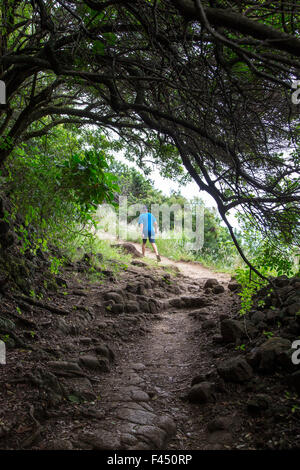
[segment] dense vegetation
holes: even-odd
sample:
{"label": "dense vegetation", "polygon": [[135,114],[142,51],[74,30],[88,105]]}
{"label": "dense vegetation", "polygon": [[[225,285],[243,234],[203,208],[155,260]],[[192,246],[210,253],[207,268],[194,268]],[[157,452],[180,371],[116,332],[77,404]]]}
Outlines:
{"label": "dense vegetation", "polygon": [[[66,254],[77,244],[92,240],[92,227],[99,222],[99,229],[103,224],[103,213],[98,209],[99,219],[95,221],[94,213],[103,200],[117,206],[119,195],[126,196],[129,204],[141,203],[148,204],[178,204],[183,205],[189,201],[178,194],[167,196],[155,188],[153,182],[136,170],[118,162],[113,155],[114,151],[120,149],[120,143],[111,143],[99,132],[88,130],[78,132],[77,128],[67,129],[62,124],[49,136],[34,139],[30,146],[25,144],[13,152],[5,164],[2,180],[3,195],[10,194],[10,211],[4,215],[15,222],[17,215],[22,223],[14,225],[21,253],[28,251],[35,253],[39,250],[48,251],[49,246],[56,247]],[[205,208],[205,234],[204,251],[212,261],[228,264],[225,256],[222,256],[226,245],[232,246],[229,233],[220,223],[219,219],[215,213]],[[183,240],[171,242],[165,241],[165,249],[169,244],[169,256],[174,257],[177,249],[177,257],[194,257],[184,249]]]}
{"label": "dense vegetation", "polygon": [[[127,196],[128,205],[137,204],[179,206],[190,203],[204,204],[198,197],[188,200],[180,194],[180,185],[178,192],[169,196],[155,188],[154,182],[135,168],[119,162],[117,158],[118,151],[125,150],[119,140],[108,140],[99,130],[79,129],[73,126],[60,125],[50,134],[32,139],[30,145],[25,143],[15,149],[4,164],[1,178],[2,194],[8,205],[3,218],[13,230],[5,248],[9,250],[10,243],[15,242],[21,254],[28,253],[35,255],[37,251],[47,252],[53,260],[53,267],[55,271],[68,255],[73,256],[80,245],[87,249],[98,249],[97,238],[93,235],[94,229],[100,230],[100,238],[103,231],[110,232],[110,219],[107,223],[101,203],[110,203],[117,212],[119,196]],[[235,269],[245,265],[237,253],[229,232],[215,210],[204,207],[204,244],[202,250],[190,251],[185,247],[185,236],[178,238],[172,229],[175,215],[171,212],[169,239],[156,239],[161,252],[173,259],[198,260],[212,267],[234,273]],[[246,218],[240,215],[240,230],[235,230],[235,235],[251,261],[253,259],[263,274],[292,274],[297,268],[297,263],[294,263],[296,250],[283,244],[271,252],[269,242],[263,238],[260,232],[253,229]],[[134,235],[131,239],[141,241],[138,228],[134,225]],[[59,254],[60,258],[50,255],[54,250]],[[249,275],[249,271],[243,268],[240,272]],[[129,223],[135,216],[128,216]]]}
{"label": "dense vegetation", "polygon": [[[3,0],[1,12],[1,40],[0,79],[6,83],[6,104],[0,106],[1,218],[1,247],[4,256],[17,246],[22,255],[50,249],[52,269],[57,270],[64,256],[92,240],[91,227],[97,206],[103,202],[116,203],[119,192],[129,196],[131,202],[160,203],[184,202],[179,192],[170,197],[163,196],[140,172],[122,166],[113,155],[121,150],[148,175],[149,164],[155,164],[163,175],[181,183],[192,179],[215,199],[219,214],[206,210],[204,247],[201,253],[186,254],[182,241],[171,245],[160,241],[160,249],[175,257],[189,256],[222,268],[232,266],[237,250],[248,268],[239,273],[241,279],[266,279],[270,274],[293,273],[293,256],[299,243],[299,130],[298,107],[291,99],[292,81],[298,78],[300,48],[298,15],[300,7],[295,0],[290,2],[206,1],[179,0],[175,2],[151,0],[120,1],[76,0],[33,0],[29,2]],[[236,233],[226,216],[233,208],[240,213],[243,234]]]}

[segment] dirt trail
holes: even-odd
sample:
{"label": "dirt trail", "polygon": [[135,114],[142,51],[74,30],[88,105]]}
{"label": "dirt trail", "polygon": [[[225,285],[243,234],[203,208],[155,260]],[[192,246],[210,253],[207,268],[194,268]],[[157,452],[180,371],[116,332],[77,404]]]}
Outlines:
{"label": "dirt trail", "polygon": [[[123,447],[133,450],[146,449],[215,449],[230,448],[233,437],[230,432],[217,430],[217,434],[207,432],[207,424],[220,414],[220,409],[213,403],[207,403],[201,407],[186,401],[185,396],[190,389],[192,379],[199,374],[209,380],[210,375],[215,373],[215,364],[210,337],[211,330],[205,331],[199,329],[200,324],[189,313],[196,308],[178,308],[166,307],[148,327],[147,335],[136,339],[131,343],[122,344],[118,352],[119,359],[102,392],[106,409],[107,425],[104,435],[109,430],[108,423],[114,422]],[[203,284],[205,279],[214,278],[225,286],[230,277],[226,274],[213,272],[197,263],[175,262],[162,256],[161,266],[176,266],[184,276],[181,280],[188,294],[192,298],[203,294]],[[210,320],[216,326],[220,314],[226,312],[232,303],[226,290],[208,301],[207,314],[202,320]],[[229,423],[234,431],[235,414],[230,410]],[[146,256],[155,259],[155,255],[147,248]],[[165,426],[160,425],[160,419],[165,420]],[[140,244],[133,244],[140,251]]]}
{"label": "dirt trail", "polygon": [[[117,280],[112,276],[102,283],[91,283],[82,276],[77,282],[71,267],[67,298],[63,290],[47,300],[66,314],[63,318],[54,311],[40,309],[39,305],[34,306],[33,319],[36,315],[43,323],[33,352],[26,353],[26,359],[18,370],[19,352],[13,349],[9,352],[5,381],[18,381],[14,395],[10,394],[4,383],[2,389],[6,402],[6,419],[21,432],[8,434],[2,448],[16,449],[25,448],[54,450],[59,449],[133,450],[152,449],[216,449],[233,448],[236,430],[235,412],[232,407],[225,406],[216,389],[204,404],[194,404],[186,400],[193,378],[200,375],[200,381],[217,383],[215,347],[212,336],[218,332],[220,315],[231,311],[234,298],[227,288],[229,278],[227,274],[213,272],[197,263],[178,262],[162,257],[162,262],[155,266],[133,261]],[[30,437],[32,419],[25,410],[28,402],[34,404],[35,415],[41,424],[41,433]],[[207,431],[207,424],[220,415],[228,419],[230,431],[217,428],[216,432]],[[218,279],[219,292],[204,288],[205,281],[212,278]],[[175,266],[179,271],[176,277],[165,272],[163,266]],[[146,257],[155,258],[153,253],[147,248]],[[115,353],[115,361],[111,359],[111,345]],[[133,244],[140,253],[140,244]],[[77,264],[78,273],[84,266]],[[200,315],[192,314],[196,309]]]}
{"label": "dirt trail", "polygon": [[[127,369],[129,375],[131,367],[135,368],[137,362],[138,370],[133,371],[139,378],[138,385],[151,399],[146,401],[151,407],[151,412],[155,413],[157,417],[162,416],[168,416],[172,418],[176,426],[176,432],[169,435],[167,445],[163,444],[162,449],[186,450],[211,449],[206,433],[205,426],[202,421],[202,413],[198,406],[189,403],[182,399],[189,389],[193,378],[203,370],[207,370],[210,366],[205,355],[206,351],[205,344],[201,344],[201,340],[195,332],[195,326],[186,311],[172,313],[168,312],[163,313],[161,321],[154,323],[146,338],[132,346],[129,350],[123,352],[123,358],[119,367],[123,374]],[[139,448],[139,443],[137,445],[131,449]],[[215,415],[212,409],[211,418]]]}
{"label": "dirt trail", "polygon": [[[218,279],[219,282],[224,282],[229,281],[231,276],[229,274],[217,272],[205,267],[197,262],[193,262],[175,261],[161,255],[161,264],[167,266],[172,266],[179,269],[182,274],[192,279],[202,279],[213,278]],[[156,256],[151,248],[146,247],[146,259],[148,258],[156,260]],[[137,250],[141,253],[141,245],[137,243],[130,242],[130,244],[134,245]]]}
{"label": "dirt trail", "polygon": [[[253,350],[253,345],[260,347],[265,341],[257,328],[252,323],[253,336],[245,340],[244,349],[226,334],[226,326],[237,327],[240,298],[231,290],[237,287],[226,274],[213,272],[197,263],[178,262],[162,257],[162,262],[146,263],[148,257],[156,260],[150,248],[142,259],[140,245],[129,246],[126,241],[127,249],[135,252],[135,258],[116,276],[113,271],[114,261],[91,283],[89,256],[67,266],[57,279],[61,287],[49,290],[42,300],[10,293],[3,299],[0,319],[15,341],[7,350],[7,363],[0,370],[0,449],[71,450],[189,450],[293,448],[299,444],[297,408],[300,404],[287,394],[285,377],[281,382],[277,374],[263,374],[249,367],[245,353]],[[165,269],[167,265],[177,268],[173,274]],[[36,277],[34,287],[39,289],[40,277]],[[295,278],[293,286],[300,282]],[[239,329],[245,325],[239,321]]]}

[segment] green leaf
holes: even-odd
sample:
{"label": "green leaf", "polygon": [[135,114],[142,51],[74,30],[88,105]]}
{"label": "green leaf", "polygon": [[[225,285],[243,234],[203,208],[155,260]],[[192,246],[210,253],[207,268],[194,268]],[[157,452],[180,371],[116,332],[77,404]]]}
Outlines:
{"label": "green leaf", "polygon": [[69,395],[68,398],[69,401],[75,403],[80,403],[81,401],[81,400],[78,396],[74,395]]}
{"label": "green leaf", "polygon": [[94,43],[92,48],[93,52],[98,53],[96,54],[104,55],[105,51],[105,44],[102,42],[98,40],[97,39]]}

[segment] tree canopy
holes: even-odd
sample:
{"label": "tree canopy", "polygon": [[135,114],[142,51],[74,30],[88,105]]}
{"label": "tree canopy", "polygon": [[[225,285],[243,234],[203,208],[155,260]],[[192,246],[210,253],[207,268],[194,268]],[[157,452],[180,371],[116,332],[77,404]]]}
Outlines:
{"label": "tree canopy", "polygon": [[15,147],[36,137],[49,133],[58,124],[95,125],[116,132],[142,165],[148,155],[172,176],[181,175],[183,166],[202,190],[207,191],[216,201],[219,212],[229,229],[238,249],[239,245],[227,217],[228,211],[234,208],[243,210],[266,235],[289,243],[299,241],[299,118],[299,106],[292,102],[292,82],[299,78],[300,51],[299,26],[299,3],[295,0],[283,1],[203,0],[106,0],[2,0],[0,78],[6,83],[7,103],[0,108],[1,164]]}

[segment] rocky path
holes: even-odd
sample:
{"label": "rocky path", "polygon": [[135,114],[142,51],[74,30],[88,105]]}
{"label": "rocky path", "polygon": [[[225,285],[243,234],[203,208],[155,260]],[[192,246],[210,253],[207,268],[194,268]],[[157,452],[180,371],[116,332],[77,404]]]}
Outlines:
{"label": "rocky path", "polygon": [[[164,449],[172,437],[171,448],[180,449],[189,448],[193,440],[189,422],[192,415],[191,405],[184,403],[180,397],[189,387],[195,363],[199,354],[196,350],[198,340],[195,341],[191,321],[186,312],[163,312],[143,338],[134,344],[123,346],[118,354],[120,358],[114,371],[106,384],[102,402],[107,410],[107,415],[102,424],[109,423],[113,420],[120,440],[118,444],[121,448],[134,449]],[[105,431],[102,436],[107,436]]]}
{"label": "rocky path", "polygon": [[[101,402],[105,416],[100,426],[81,435],[80,442],[98,449],[104,448],[137,450],[144,449],[201,449],[222,448],[232,441],[232,435],[228,432],[223,432],[223,425],[216,436],[206,430],[207,421],[203,423],[202,413],[199,414],[199,405],[191,404],[186,395],[191,385],[191,379],[202,371],[209,377],[214,365],[207,355],[207,335],[202,332],[191,313],[195,313],[195,306],[200,302],[199,291],[202,291],[205,281],[214,274],[215,284],[229,279],[226,275],[213,273],[199,265],[189,266],[189,263],[176,263],[163,257],[162,266],[176,266],[183,273],[193,274],[181,280],[181,284],[185,284],[189,295],[183,298],[181,305],[178,304],[179,297],[164,299],[164,307],[148,328],[145,336],[130,343],[122,344],[117,354],[118,360],[102,389]],[[206,322],[208,331],[215,323],[213,318],[218,317],[226,304],[223,300],[222,305],[217,307],[213,302],[206,302],[212,306],[206,311],[197,311]],[[212,402],[212,392],[208,389],[207,394],[208,402]],[[206,414],[215,406],[211,403],[207,403]],[[234,417],[230,416],[227,420],[227,427],[233,423]],[[215,412],[210,415],[211,421]]]}
{"label": "rocky path", "polygon": [[[194,334],[195,327],[187,311],[162,312],[160,321],[155,322],[141,344],[137,344],[125,352],[118,369],[121,373],[121,382],[126,377],[135,382],[140,394],[144,399],[144,403],[139,403],[156,415],[154,419],[152,414],[145,422],[152,427],[144,430],[147,431],[140,435],[140,442],[134,441],[131,448],[198,449],[205,447],[205,435],[203,438],[203,429],[195,430],[196,422],[193,418],[194,413],[193,405],[183,400],[184,395],[190,387],[191,379],[195,373],[195,366],[199,371],[199,361],[201,361],[201,348],[199,348],[199,336]],[[159,428],[160,418],[166,425],[162,432]],[[118,384],[116,398],[122,399],[123,393],[119,393],[120,388]],[[122,409],[118,408],[117,416],[122,416]]]}
{"label": "rocky path", "polygon": [[[88,276],[89,258],[85,257],[68,268],[57,280],[62,287],[41,299],[10,293],[1,299],[0,330],[7,333],[7,363],[0,368],[0,449],[66,449],[129,450],[149,449],[176,450],[291,448],[300,442],[299,427],[300,401],[294,393],[295,384],[299,384],[299,371],[290,370],[290,359],[287,353],[294,335],[295,321],[291,316],[297,306],[299,279],[279,280],[282,289],[288,290],[286,328],[278,332],[281,310],[276,307],[277,298],[266,293],[265,302],[276,305],[273,309],[254,310],[250,320],[240,319],[238,297],[235,293],[236,283],[230,283],[227,275],[211,272],[200,265],[163,260],[159,265],[148,265],[137,256],[116,278],[108,268],[98,281],[91,282]],[[172,275],[164,270],[171,265],[178,274]],[[267,339],[263,332],[271,328],[275,331]],[[292,388],[287,390],[286,370]]]}
{"label": "rocky path", "polygon": [[[5,380],[1,382],[2,394],[7,410],[1,422],[6,423],[3,433],[2,448],[67,449],[198,449],[213,448],[206,426],[216,412],[214,393],[208,379],[215,368],[213,355],[207,350],[212,348],[211,336],[217,326],[220,314],[226,312],[232,303],[231,293],[227,290],[228,276],[210,272],[199,264],[177,263],[163,258],[159,267],[148,266],[140,260],[134,261],[117,282],[111,277],[101,285],[80,282],[77,286],[72,276],[68,282],[68,290],[54,296],[50,310],[44,310],[42,302],[24,299],[21,306],[32,313],[30,321],[41,327],[35,337],[31,335],[32,351],[13,349],[9,351]],[[203,373],[205,410],[201,410],[188,396],[192,380]],[[175,266],[179,272],[176,278],[164,272],[166,266]],[[76,267],[81,272],[85,266],[79,263]],[[214,280],[210,286],[208,279],[213,276]]]}

